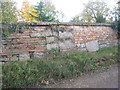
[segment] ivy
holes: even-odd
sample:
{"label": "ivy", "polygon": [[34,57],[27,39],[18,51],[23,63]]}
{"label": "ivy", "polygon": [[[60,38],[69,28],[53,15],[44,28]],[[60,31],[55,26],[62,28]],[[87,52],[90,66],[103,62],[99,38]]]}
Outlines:
{"label": "ivy", "polygon": [[24,23],[0,23],[2,26],[3,36],[6,37],[10,34],[15,32],[20,33],[22,33],[24,29],[27,29],[28,27],[28,25]]}
{"label": "ivy", "polygon": [[3,36],[6,37],[9,35],[9,32],[3,32]]}

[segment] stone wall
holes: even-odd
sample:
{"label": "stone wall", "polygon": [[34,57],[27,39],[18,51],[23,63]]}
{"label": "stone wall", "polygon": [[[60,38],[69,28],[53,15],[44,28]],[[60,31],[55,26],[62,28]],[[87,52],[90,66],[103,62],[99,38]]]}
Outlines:
{"label": "stone wall", "polygon": [[7,37],[3,37],[2,40],[2,48],[0,48],[1,60],[0,60],[1,62],[16,61],[22,61],[32,59],[46,58],[47,57],[45,52],[53,49],[57,50],[62,53],[64,52],[83,51],[96,51],[100,49],[117,45],[117,39],[116,32],[113,30],[112,29],[109,24],[77,24],[61,23],[57,24],[59,23],[27,23],[28,26],[29,24],[29,29],[23,30],[23,32],[22,33],[18,33],[16,32],[11,34]]}

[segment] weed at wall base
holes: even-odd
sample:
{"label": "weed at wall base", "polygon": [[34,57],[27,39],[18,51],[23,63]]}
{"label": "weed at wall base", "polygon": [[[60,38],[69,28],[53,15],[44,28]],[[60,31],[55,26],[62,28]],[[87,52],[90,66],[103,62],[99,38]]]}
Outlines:
{"label": "weed at wall base", "polygon": [[44,59],[38,60],[33,60],[18,62],[12,62],[5,64],[2,66],[3,72],[2,71],[3,77],[3,88],[21,88],[26,87],[29,85],[33,85],[37,83],[37,82],[41,82],[41,80],[52,78],[55,79],[61,79],[69,77],[77,74],[96,69],[103,66],[112,64],[117,62],[116,57],[118,51],[118,47],[116,46],[117,47],[113,47],[100,50],[96,52],[78,52],[69,54],[65,54],[61,56],[57,56],[48,60],[42,60]]}

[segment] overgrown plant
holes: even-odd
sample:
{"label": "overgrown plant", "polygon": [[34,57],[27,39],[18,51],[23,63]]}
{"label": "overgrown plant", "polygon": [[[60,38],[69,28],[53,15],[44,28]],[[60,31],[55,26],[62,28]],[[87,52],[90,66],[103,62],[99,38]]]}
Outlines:
{"label": "overgrown plant", "polygon": [[[81,52],[71,53],[67,53],[63,55],[57,56],[47,60],[39,59],[41,60],[32,60],[17,62],[13,62],[2,65],[2,68],[3,88],[23,88],[28,86],[29,85],[34,85],[39,82],[39,83],[43,80],[48,80],[52,78],[55,79],[62,79],[75,75],[80,74],[84,72],[96,69],[99,67],[101,67],[112,64],[117,62],[116,56],[118,51],[118,46],[115,47],[107,48],[99,50],[100,51],[92,52]],[[55,53],[56,51],[57,50],[53,50],[48,53]]]}
{"label": "overgrown plant", "polygon": [[47,50],[44,52],[48,55],[53,55],[58,56],[56,55],[60,54],[59,50],[55,48],[50,49],[52,50]]}
{"label": "overgrown plant", "polygon": [[1,27],[2,25],[3,36],[6,37],[11,33],[18,32],[18,33],[22,33],[24,29],[27,29],[28,27],[28,25],[24,23],[1,23],[0,24],[2,24]]}
{"label": "overgrown plant", "polygon": [[118,35],[118,40],[120,37],[120,17],[119,19],[114,21],[112,24],[112,28],[117,31]]}

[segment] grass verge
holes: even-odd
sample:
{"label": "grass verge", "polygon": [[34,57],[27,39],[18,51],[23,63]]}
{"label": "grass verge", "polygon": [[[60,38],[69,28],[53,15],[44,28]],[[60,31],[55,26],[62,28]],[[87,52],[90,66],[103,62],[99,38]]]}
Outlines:
{"label": "grass verge", "polygon": [[116,63],[117,61],[118,46],[114,46],[116,47],[112,47],[99,50],[95,52],[80,52],[72,53],[68,54],[68,53],[61,56],[57,56],[48,60],[40,59],[42,60],[31,60],[19,62],[13,62],[5,64],[2,67],[2,76],[3,88],[23,88],[28,86],[29,85],[33,85],[42,80],[53,78],[54,79],[61,79],[65,78],[78,74],[86,72],[91,70],[96,69],[99,67],[100,67]]}

